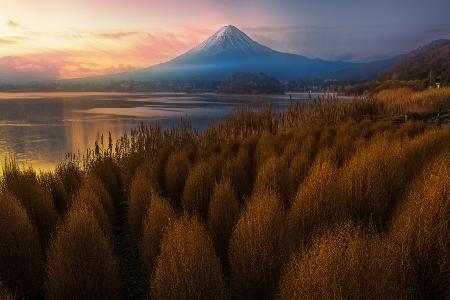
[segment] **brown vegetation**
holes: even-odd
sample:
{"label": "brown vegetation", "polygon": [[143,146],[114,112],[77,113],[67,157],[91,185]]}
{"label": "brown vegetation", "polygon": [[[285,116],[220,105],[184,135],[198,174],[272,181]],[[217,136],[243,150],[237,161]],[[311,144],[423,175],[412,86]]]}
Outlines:
{"label": "brown vegetation", "polygon": [[95,190],[89,189],[86,185],[81,188],[75,197],[71,206],[71,209],[77,209],[81,207],[86,208],[94,215],[103,233],[108,239],[112,239],[112,226],[108,216],[106,212],[99,196],[95,192]]}
{"label": "brown vegetation", "polygon": [[137,173],[132,182],[131,182],[128,200],[128,222],[131,233],[135,239],[139,240],[141,236],[142,226],[143,220],[149,204],[152,198],[155,193],[152,182],[148,179],[140,174],[142,173]]}
{"label": "brown vegetation", "polygon": [[113,200],[110,194],[103,184],[103,182],[94,175],[88,175],[83,182],[80,189],[82,191],[88,191],[92,193],[97,196],[101,203],[105,212],[107,215],[110,223],[114,222],[115,216],[115,205]]}
{"label": "brown vegetation", "polygon": [[405,290],[410,291],[410,297],[429,298],[444,298],[448,296],[450,291],[448,284],[448,272],[450,268],[450,255],[449,251],[450,243],[449,223],[450,207],[450,157],[448,152],[435,159],[426,169],[411,185],[411,189],[404,202],[399,208],[389,235],[389,252],[396,260],[394,265],[398,273],[398,284],[404,286]]}
{"label": "brown vegetation", "polygon": [[341,201],[338,190],[338,169],[329,158],[324,155],[315,162],[306,178],[297,191],[287,218],[289,237],[289,241],[294,248],[298,247],[302,244],[306,243],[313,233],[320,230],[321,226],[325,226],[338,220],[343,218],[343,213]]}
{"label": "brown vegetation", "polygon": [[106,156],[99,160],[95,160],[90,164],[88,169],[90,173],[96,177],[103,182],[104,186],[114,199],[117,204],[121,198],[121,192],[122,186],[119,166],[117,164],[111,156]]}
{"label": "brown vegetation", "polygon": [[439,110],[444,111],[450,107],[450,88],[432,89],[428,89],[424,91],[416,92],[408,88],[399,88],[397,89],[389,89],[381,91],[375,95],[375,99],[384,106],[386,110],[392,114],[404,114],[410,112],[415,112],[419,113],[428,112],[434,112]]}
{"label": "brown vegetation", "polygon": [[265,191],[261,190],[252,195],[240,217],[232,234],[230,242],[229,255],[230,269],[233,292],[236,297],[248,299],[262,299],[269,298],[278,278],[278,274],[285,257],[285,235],[284,212],[281,201],[275,192],[269,190]]}
{"label": "brown vegetation", "polygon": [[15,300],[16,298],[7,288],[4,283],[0,281],[0,299],[3,300]]}
{"label": "brown vegetation", "polygon": [[276,157],[272,157],[264,162],[258,170],[256,176],[254,187],[254,192],[271,190],[278,194],[284,203],[288,203],[286,188],[286,172],[287,166],[281,158]]}
{"label": "brown vegetation", "polygon": [[204,161],[194,166],[191,170],[187,178],[182,197],[182,208],[187,212],[200,215],[206,220],[211,195],[215,180],[214,170],[211,165]]}
{"label": "brown vegetation", "polygon": [[190,161],[186,152],[182,152],[180,153],[172,153],[169,157],[164,171],[165,181],[165,185],[168,195],[171,199],[174,204],[178,207],[180,206],[180,198],[183,191],[184,185],[186,180],[189,173],[190,165]]}
{"label": "brown vegetation", "polygon": [[[296,298],[314,299],[361,298],[377,299],[418,298],[445,298],[449,295],[448,280],[450,238],[448,234],[450,157],[449,89],[419,91],[412,89],[394,89],[347,101],[324,99],[293,103],[284,113],[267,106],[255,110],[245,107],[201,132],[195,130],[185,121],[170,129],[162,129],[158,126],[141,126],[105,149],[101,141],[83,157],[74,158],[58,166],[55,172],[40,174],[10,162],[6,164],[1,181],[0,202],[0,280],[15,297],[43,297],[41,267],[45,266],[48,276],[45,288],[48,298],[119,298],[118,265],[113,253],[119,258],[121,282],[128,298],[148,297],[146,286],[150,283],[152,298],[235,298],[239,299]],[[49,239],[51,243],[47,258],[39,253],[47,249]],[[63,220],[55,234],[54,228],[58,220]]]}
{"label": "brown vegetation", "polygon": [[56,210],[60,214],[64,214],[70,205],[71,199],[66,190],[62,181],[56,174],[50,173],[44,173],[40,175],[40,180],[47,191],[51,196],[53,200],[53,204]]}
{"label": "brown vegetation", "polygon": [[322,236],[317,237],[309,248],[292,257],[289,263],[285,268],[284,273],[280,282],[278,298],[283,299],[401,299],[405,297],[404,291],[396,286],[391,280],[389,272],[392,269],[386,269],[386,263],[387,259],[384,255],[382,249],[383,243],[380,237],[369,228],[364,231],[350,223],[340,225],[336,229],[328,231]]}
{"label": "brown vegetation", "polygon": [[161,253],[158,259],[151,285],[151,298],[157,299],[226,299],[224,278],[222,273],[219,258],[215,255],[212,242],[208,236],[204,227],[198,218],[183,216],[172,225],[165,231],[163,240],[161,246]]}
{"label": "brown vegetation", "polygon": [[41,259],[41,249],[38,234],[36,229],[30,221],[26,211],[19,201],[9,194],[3,193],[0,196],[0,280],[4,281],[11,291],[16,291],[20,296],[36,297],[39,293],[42,280]]}
{"label": "brown vegetation", "polygon": [[160,245],[165,230],[168,225],[176,219],[176,215],[168,201],[157,195],[151,199],[143,225],[141,243],[141,256],[147,273],[151,275],[153,271],[155,262],[160,252]]}
{"label": "brown vegetation", "polygon": [[216,250],[223,262],[227,263],[228,249],[228,245],[230,236],[239,216],[240,208],[236,192],[228,179],[224,179],[216,184],[214,189],[209,208],[208,219],[208,225],[210,234]]}
{"label": "brown vegetation", "polygon": [[46,189],[42,187],[35,172],[30,169],[21,170],[14,161],[7,161],[4,166],[2,184],[2,188],[16,198],[25,208],[32,222],[37,228],[41,242],[41,246],[45,247],[54,229],[54,227],[57,221],[57,214],[54,208],[52,199]]}
{"label": "brown vegetation", "polygon": [[63,184],[69,198],[73,196],[77,191],[81,183],[82,177],[82,173],[80,169],[72,162],[66,162],[58,165],[55,171],[55,176],[59,178]]}
{"label": "brown vegetation", "polygon": [[233,157],[227,160],[223,165],[221,178],[229,181],[236,190],[236,193],[240,204],[242,204],[242,200],[244,196],[246,196],[249,191],[250,187],[251,179],[247,170],[251,168],[248,165],[249,159],[248,155],[245,150],[242,151],[240,150],[237,157]]}
{"label": "brown vegetation", "polygon": [[48,299],[120,299],[120,286],[117,263],[113,255],[110,243],[102,231],[95,216],[87,205],[78,205],[71,208],[65,220],[59,227],[49,249],[47,269],[46,295]]}

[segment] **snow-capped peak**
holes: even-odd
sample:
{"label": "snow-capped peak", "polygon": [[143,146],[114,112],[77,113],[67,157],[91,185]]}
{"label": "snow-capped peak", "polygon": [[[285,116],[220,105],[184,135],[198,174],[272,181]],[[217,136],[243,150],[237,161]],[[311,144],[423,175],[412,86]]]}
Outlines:
{"label": "snow-capped peak", "polygon": [[189,54],[193,54],[214,55],[223,52],[233,51],[237,51],[246,53],[251,54],[256,54],[273,52],[273,50],[258,43],[253,40],[243,32],[236,27],[232,25],[227,25],[218,30],[217,32],[202,43],[190,51],[189,50]]}

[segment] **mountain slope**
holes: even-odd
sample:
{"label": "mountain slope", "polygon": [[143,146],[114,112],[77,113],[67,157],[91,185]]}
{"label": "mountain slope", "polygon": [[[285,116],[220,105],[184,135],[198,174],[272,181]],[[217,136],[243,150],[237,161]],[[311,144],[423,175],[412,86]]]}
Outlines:
{"label": "mountain slope", "polygon": [[362,64],[355,68],[348,69],[329,74],[328,78],[344,81],[361,82],[374,79],[378,77],[382,72],[384,72],[403,57],[401,54],[392,58],[381,60],[374,61]]}
{"label": "mountain slope", "polygon": [[447,39],[435,41],[425,46],[419,48],[405,55],[381,74],[380,74],[379,79],[384,80],[429,80],[430,74],[431,71],[431,81],[450,82],[450,40]]}
{"label": "mountain slope", "polygon": [[254,74],[256,73],[237,73],[225,80],[218,86],[218,92],[225,94],[283,94],[284,92],[283,88],[279,81],[275,78],[262,73]]}
{"label": "mountain slope", "polygon": [[257,43],[236,27],[230,25],[222,28],[212,36],[198,46],[171,61],[134,72],[102,77],[103,79],[114,80],[222,80],[238,72],[249,72],[258,73],[262,72],[280,79],[295,79],[299,78],[308,79],[320,78],[339,71],[360,68],[363,64],[357,64],[345,62],[331,62],[319,59],[310,59],[304,56],[279,52]]}

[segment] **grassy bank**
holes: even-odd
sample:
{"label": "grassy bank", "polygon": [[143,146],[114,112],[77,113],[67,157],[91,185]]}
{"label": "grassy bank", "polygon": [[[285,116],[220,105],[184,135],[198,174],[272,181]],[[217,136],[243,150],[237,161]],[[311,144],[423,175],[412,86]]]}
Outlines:
{"label": "grassy bank", "polygon": [[267,107],[258,110],[242,109],[198,133],[185,122],[172,129],[141,126],[116,142],[99,140],[85,155],[61,163],[54,172],[38,174],[33,170],[19,167],[12,161],[6,163],[1,181],[0,210],[0,296],[11,299],[24,297],[30,299],[134,299],[139,298],[170,299],[330,299],[358,298],[371,299],[444,298],[449,295],[448,281],[450,240],[448,218],[450,211],[450,127],[448,123],[450,104],[450,89],[415,91],[402,88],[381,91],[370,98],[343,102],[325,98],[311,103],[296,103],[280,114]]}

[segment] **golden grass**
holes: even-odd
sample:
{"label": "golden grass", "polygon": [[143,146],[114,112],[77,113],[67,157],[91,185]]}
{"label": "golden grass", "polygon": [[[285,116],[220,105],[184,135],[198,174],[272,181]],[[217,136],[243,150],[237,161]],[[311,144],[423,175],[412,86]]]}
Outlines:
{"label": "golden grass", "polygon": [[247,203],[245,210],[242,212],[231,236],[229,250],[229,257],[231,280],[234,297],[245,299],[264,299],[269,298],[277,281],[279,272],[285,257],[285,215],[281,201],[275,192],[269,190],[256,192]]}
{"label": "golden grass", "polygon": [[213,244],[200,220],[196,217],[183,216],[178,220],[166,229],[163,240],[161,244],[161,253],[158,259],[154,275],[151,281],[151,298],[158,299],[226,299],[225,284],[220,264],[219,258],[215,255]]}
{"label": "golden grass", "polygon": [[52,173],[44,173],[40,175],[39,179],[41,183],[45,188],[46,190],[51,196],[53,200],[53,204],[56,210],[60,215],[65,213],[69,206],[70,206],[71,198],[68,194],[61,179],[56,175]]}
{"label": "golden grass", "polygon": [[277,299],[403,299],[405,295],[403,290],[397,287],[390,279],[390,269],[386,269],[386,259],[382,250],[382,240],[370,227],[364,231],[360,228],[350,223],[346,223],[317,237],[306,251],[301,251],[291,258],[289,263],[286,267],[278,288]]}
{"label": "golden grass", "polygon": [[0,299],[3,300],[13,300],[17,299],[8,289],[3,282],[0,281]]}
{"label": "golden grass", "polygon": [[61,180],[69,198],[73,196],[78,190],[81,183],[83,174],[76,164],[72,162],[65,162],[67,163],[62,163],[58,165],[55,171],[55,176]]}
{"label": "golden grass", "polygon": [[450,157],[448,151],[438,157],[426,168],[424,172],[413,181],[411,188],[404,202],[399,208],[392,225],[388,239],[388,251],[396,260],[394,266],[397,270],[399,284],[403,284],[407,290],[411,291],[411,297],[428,298],[444,298],[448,296],[450,291],[448,284],[448,272],[450,268],[450,255],[449,251],[450,241],[449,225],[450,205]]}
{"label": "golden grass", "polygon": [[151,200],[148,208],[146,216],[143,222],[142,236],[140,245],[141,255],[145,268],[146,272],[151,275],[153,272],[156,260],[160,252],[160,247],[164,232],[167,226],[176,219],[176,214],[167,200],[156,194]]}
{"label": "golden grass", "polygon": [[147,178],[143,176],[138,172],[131,183],[128,198],[128,222],[130,231],[132,235],[136,240],[140,240],[143,220],[147,211],[147,209],[152,198],[156,192],[153,187],[152,182]]}
{"label": "golden grass", "polygon": [[206,219],[208,211],[209,203],[212,191],[215,181],[215,174],[213,166],[206,161],[201,161],[192,168],[187,178],[182,197],[182,207],[184,211],[194,214],[198,214],[204,219]]}
{"label": "golden grass", "polygon": [[254,192],[271,190],[277,193],[283,203],[289,203],[287,197],[286,176],[286,172],[287,166],[282,158],[278,157],[272,157],[268,159],[258,168],[255,181],[253,188]]}
{"label": "golden grass", "polygon": [[355,218],[359,220],[372,220],[375,224],[380,224],[387,211],[391,208],[392,202],[400,196],[405,177],[404,163],[406,158],[399,143],[391,143],[383,137],[374,139],[368,147],[355,154],[343,168],[340,175],[342,201],[346,204],[345,210]]}
{"label": "golden grass", "polygon": [[324,154],[316,160],[304,182],[300,185],[296,194],[293,200],[291,208],[287,216],[287,224],[289,235],[289,242],[293,248],[297,249],[298,247],[307,242],[314,232],[320,231],[322,226],[326,226],[331,223],[339,219],[343,218],[343,214],[338,184],[339,171],[335,164]]}
{"label": "golden grass", "polygon": [[112,225],[107,213],[103,206],[101,198],[96,194],[94,190],[90,189],[87,185],[83,185],[80,189],[78,193],[74,198],[71,209],[86,208],[95,216],[101,229],[103,233],[108,239],[112,240],[113,234]]}
{"label": "golden grass", "polygon": [[162,191],[166,190],[165,183],[164,173],[166,164],[170,154],[171,154],[172,149],[172,145],[168,144],[164,145],[162,145],[162,146],[159,150],[153,166],[152,170],[151,170],[153,174],[151,176],[155,181],[157,190]]}
{"label": "golden grass", "polygon": [[294,197],[299,186],[307,175],[311,164],[311,162],[308,154],[304,152],[300,152],[299,154],[295,155],[286,167],[284,171],[285,173],[286,196],[290,203],[292,202],[292,198]]}
{"label": "golden grass", "polygon": [[26,209],[28,215],[38,231],[42,247],[46,247],[48,241],[57,221],[57,213],[53,205],[53,202],[51,197],[47,190],[41,185],[35,172],[30,169],[21,170],[14,161],[6,161],[3,171],[2,189],[8,192],[21,202],[21,203]]}
{"label": "golden grass", "polygon": [[113,199],[117,203],[121,200],[122,192],[121,172],[116,162],[112,157],[106,156],[100,160],[96,160],[91,163],[88,168],[89,173],[101,180],[103,184],[106,189],[110,194]]}
{"label": "golden grass", "polygon": [[250,189],[251,179],[247,170],[251,168],[249,165],[249,161],[250,159],[246,151],[242,149],[240,149],[237,156],[228,159],[224,163],[222,170],[221,178],[225,180],[229,180],[231,184],[235,190],[237,198],[240,204],[242,204],[242,200],[245,195],[247,195]]}
{"label": "golden grass", "polygon": [[[383,298],[445,298],[448,293],[448,270],[450,266],[448,224],[449,205],[448,200],[450,127],[443,121],[441,125],[429,119],[440,107],[443,114],[448,108],[448,89],[418,92],[407,90],[384,91],[370,98],[347,101],[324,99],[293,104],[284,112],[277,112],[269,106],[253,111],[249,108],[240,109],[227,118],[208,127],[205,131],[197,132],[186,122],[165,131],[158,126],[141,126],[105,150],[102,141],[83,158],[79,157],[58,166],[55,172],[38,175],[32,170],[20,168],[12,162],[5,169],[0,194],[17,199],[16,204],[0,223],[3,236],[8,235],[7,244],[23,250],[22,235],[33,233],[10,234],[31,226],[40,237],[37,248],[45,249],[58,218],[64,219],[52,244],[47,269],[56,269],[47,283],[47,289],[53,298],[70,297],[66,293],[88,293],[89,289],[75,290],[75,284],[88,285],[86,273],[105,280],[92,288],[95,294],[82,294],[86,297],[118,297],[117,268],[109,242],[116,241],[118,255],[126,262],[128,258],[122,242],[138,244],[145,271],[153,276],[150,296],[157,298],[272,298]],[[17,296],[39,293],[43,288],[37,283],[31,288],[17,289]],[[419,112],[412,115],[423,120],[403,122],[399,116],[408,112]],[[16,288],[0,274],[9,291],[16,293]],[[8,254],[0,254],[0,262],[10,263]],[[134,239],[123,239],[128,227]],[[15,276],[28,265],[24,259]],[[38,271],[23,276],[40,276]]]}
{"label": "golden grass", "polygon": [[48,254],[47,271],[47,280],[45,286],[47,299],[120,299],[120,286],[117,263],[107,238],[104,234],[95,216],[87,205],[76,205],[70,209],[64,221],[58,228],[55,237],[50,246]]}
{"label": "golden grass", "polygon": [[17,292],[21,296],[25,296],[31,298],[36,297],[39,293],[42,280],[41,259],[41,248],[37,231],[31,222],[24,207],[20,203],[17,199],[10,195],[5,193],[0,193],[0,280],[5,282],[11,291]]}
{"label": "golden grass", "polygon": [[228,257],[228,247],[229,241],[233,228],[237,221],[240,210],[239,202],[235,190],[228,179],[223,179],[215,185],[210,203],[208,215],[208,228],[217,253],[224,263],[226,264]]}
{"label": "golden grass", "polygon": [[180,200],[183,190],[189,171],[191,164],[187,152],[181,152],[179,153],[172,153],[168,158],[164,171],[164,179],[166,190],[168,195],[176,206],[180,208]]}
{"label": "golden grass", "polygon": [[109,219],[109,223],[113,223],[115,219],[115,204],[109,192],[105,187],[103,183],[99,178],[92,174],[89,174],[86,178],[82,184],[80,190],[88,190],[97,196],[101,203]]}
{"label": "golden grass", "polygon": [[387,112],[394,114],[402,114],[410,112],[419,112],[417,113],[438,111],[440,108],[442,111],[450,109],[450,87],[445,87],[440,89],[429,89],[422,91],[416,92],[408,88],[399,88],[389,89],[378,92],[375,96],[376,100],[384,105]]}
{"label": "golden grass", "polygon": [[264,132],[259,138],[258,142],[256,146],[254,158],[255,171],[257,172],[263,165],[268,159],[274,156],[277,156],[278,152],[278,146],[276,140],[276,136],[268,132]]}

